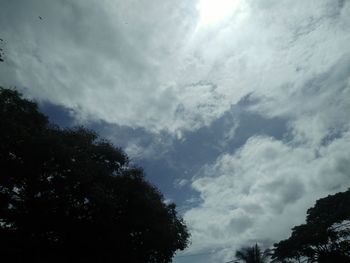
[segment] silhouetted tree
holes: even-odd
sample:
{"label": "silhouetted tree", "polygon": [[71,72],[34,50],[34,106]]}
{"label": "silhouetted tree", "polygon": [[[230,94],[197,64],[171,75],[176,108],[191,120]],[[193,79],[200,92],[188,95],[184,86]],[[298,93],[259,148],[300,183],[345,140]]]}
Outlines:
{"label": "silhouetted tree", "polygon": [[46,116],[38,112],[36,104],[22,98],[18,92],[0,88],[0,254],[1,262],[100,262],[163,263],[170,262],[176,250],[183,250],[188,244],[189,234],[183,220],[177,216],[174,204],[165,204],[161,193],[154,187],[145,181],[142,169],[131,167],[125,153],[105,140],[101,139],[93,132],[83,128],[61,129],[49,124]]}
{"label": "silhouetted tree", "polygon": [[0,38],[0,62],[4,62],[4,51],[2,46],[3,44],[3,40],[4,39]]}
{"label": "silhouetted tree", "polygon": [[236,251],[236,259],[245,263],[266,263],[269,255],[269,250],[262,251],[258,244],[257,244],[251,247],[246,247],[239,249],[241,250]]}
{"label": "silhouetted tree", "polygon": [[293,228],[291,237],[274,245],[275,247],[273,257],[275,262],[298,262],[302,260],[308,260],[308,262],[331,263],[331,262],[346,263],[350,263],[350,231],[349,227],[350,223],[350,190],[335,194],[318,200],[315,205],[307,211],[307,216],[306,223]]}

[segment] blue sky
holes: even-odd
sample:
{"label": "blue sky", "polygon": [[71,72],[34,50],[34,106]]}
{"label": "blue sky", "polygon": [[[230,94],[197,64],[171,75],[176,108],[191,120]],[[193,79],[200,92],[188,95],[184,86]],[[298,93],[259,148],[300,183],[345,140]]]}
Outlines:
{"label": "blue sky", "polygon": [[303,222],[307,208],[311,207],[318,198],[347,189],[350,185],[350,2],[345,0],[281,0],[200,0],[196,1],[132,0],[128,1],[110,0],[45,1],[35,0],[3,0],[0,11],[0,36],[5,54],[5,62],[0,64],[0,86],[17,87],[26,97],[36,100],[52,121],[62,126],[83,125],[96,131],[126,151],[134,163],[143,167],[149,181],[157,186],[163,193],[167,202],[176,202],[179,212],[187,222],[192,235],[191,247],[175,256],[174,263],[225,262],[233,258],[235,249],[257,242],[266,247],[288,236],[292,227]]}

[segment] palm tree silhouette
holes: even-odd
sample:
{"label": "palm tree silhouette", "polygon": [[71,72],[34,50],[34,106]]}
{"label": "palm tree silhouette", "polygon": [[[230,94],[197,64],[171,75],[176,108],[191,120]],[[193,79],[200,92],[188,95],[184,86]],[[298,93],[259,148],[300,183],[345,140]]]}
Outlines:
{"label": "palm tree silhouette", "polygon": [[255,244],[255,246],[249,247],[244,247],[237,251],[236,250],[236,255],[235,255],[238,262],[251,263],[266,263],[269,255],[269,250],[262,251],[258,244]]}

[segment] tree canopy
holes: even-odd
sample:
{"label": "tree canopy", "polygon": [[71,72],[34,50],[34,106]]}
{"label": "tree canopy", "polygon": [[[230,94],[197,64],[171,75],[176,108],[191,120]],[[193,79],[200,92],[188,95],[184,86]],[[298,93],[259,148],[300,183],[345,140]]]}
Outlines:
{"label": "tree canopy", "polygon": [[131,166],[125,153],[91,131],[84,128],[62,129],[49,123],[47,117],[38,111],[36,103],[23,99],[17,91],[0,88],[0,165],[1,169],[0,184],[0,258],[6,262],[100,262],[163,263],[170,262],[176,250],[183,250],[188,245],[189,233],[183,220],[177,215],[174,204],[165,204],[161,192],[145,180],[142,169]]}
{"label": "tree canopy", "polygon": [[332,263],[332,262],[343,263],[350,263],[350,212],[349,208],[350,200],[350,188],[349,190],[325,197],[317,201],[314,207],[310,208],[307,213],[306,223],[293,228],[291,236],[287,239],[274,244],[274,262],[299,262],[299,260],[307,260],[307,262]]}

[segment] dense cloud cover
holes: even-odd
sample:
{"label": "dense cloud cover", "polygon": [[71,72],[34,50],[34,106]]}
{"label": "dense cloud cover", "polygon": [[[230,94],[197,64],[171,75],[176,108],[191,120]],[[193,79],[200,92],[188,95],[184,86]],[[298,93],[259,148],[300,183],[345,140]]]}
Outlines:
{"label": "dense cloud cover", "polygon": [[[5,40],[5,63],[0,64],[0,85],[19,87],[29,97],[59,105],[69,109],[76,123],[105,122],[104,134],[117,143],[121,143],[134,158],[145,161],[156,160],[167,165],[158,175],[160,180],[169,180],[177,192],[193,190],[197,195],[183,203],[184,217],[192,231],[192,246],[175,262],[189,262],[232,259],[236,247],[257,241],[267,245],[288,235],[291,227],[302,222],[307,208],[318,198],[350,187],[350,1],[316,0],[312,1],[292,0],[275,1],[265,0],[232,0],[225,18],[211,23],[203,23],[203,15],[198,8],[197,1],[140,0],[136,1],[74,1],[4,0],[0,12],[0,37]],[[275,133],[268,130],[279,122]],[[188,256],[203,253],[204,257]]]}

